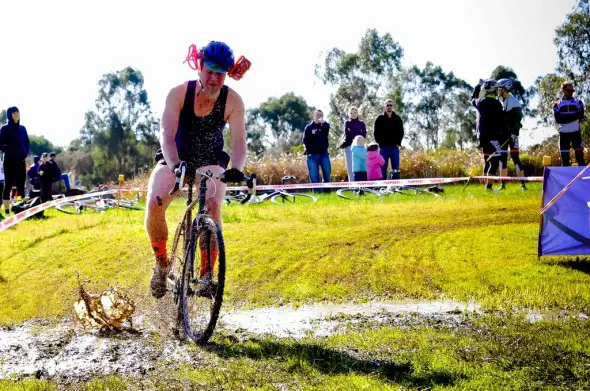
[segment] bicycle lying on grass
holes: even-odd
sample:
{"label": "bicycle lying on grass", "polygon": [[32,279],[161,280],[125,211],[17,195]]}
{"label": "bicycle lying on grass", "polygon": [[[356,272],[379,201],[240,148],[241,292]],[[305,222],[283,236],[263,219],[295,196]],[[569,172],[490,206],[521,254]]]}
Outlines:
{"label": "bicycle lying on grass", "polygon": [[[226,177],[226,172],[218,176],[209,171],[203,173],[197,170],[187,174],[187,165],[183,161],[176,171],[176,180],[174,188],[169,192],[172,196],[182,188],[186,175],[188,188],[187,206],[183,216],[175,231],[170,260],[170,273],[167,280],[168,290],[172,291],[174,302],[177,306],[177,320],[180,331],[186,337],[201,345],[206,344],[213,332],[218,319],[223,299],[226,267],[226,256],[222,229],[208,212],[206,195],[209,182],[215,186],[214,178],[226,183],[229,179],[233,182],[247,182],[249,189],[253,188],[253,181],[242,174],[239,179]],[[195,182],[195,173],[200,175],[198,199],[193,200],[193,186]],[[193,218],[194,208],[197,207],[197,215]],[[253,193],[252,191],[247,196],[246,202]],[[211,255],[217,252],[217,260]],[[204,253],[206,259],[201,259]]]}
{"label": "bicycle lying on grass", "polygon": [[[253,182],[252,197],[247,200],[245,198],[247,194],[243,192],[237,192],[226,196],[225,200],[227,204],[234,202],[240,202],[241,204],[250,203],[256,204],[264,202],[270,199],[272,203],[280,205],[291,204],[309,204],[317,202],[317,197],[308,194],[294,193],[289,193],[288,191],[280,189],[275,189],[267,190],[260,195],[256,195],[256,177],[254,173],[250,178]],[[283,185],[289,181],[295,181],[298,179],[294,176],[284,176],[281,180],[281,185]]]}
{"label": "bicycle lying on grass", "polygon": [[77,201],[65,202],[56,206],[56,209],[61,212],[68,214],[80,214],[85,211],[90,212],[104,212],[109,209],[118,208],[133,210],[143,210],[142,207],[137,206],[139,199],[130,199],[122,197],[116,197],[111,194],[110,194],[78,200]]}
{"label": "bicycle lying on grass", "polygon": [[[438,197],[439,193],[443,192],[443,189],[437,186],[433,186],[425,190],[419,187],[408,185],[385,185],[387,186],[369,187],[355,187],[338,189],[336,192],[339,197],[350,200],[358,200],[362,198],[369,199],[378,199],[388,195],[398,194],[407,195],[417,195],[418,193],[427,194]],[[389,180],[392,180],[392,172],[389,175]]]}

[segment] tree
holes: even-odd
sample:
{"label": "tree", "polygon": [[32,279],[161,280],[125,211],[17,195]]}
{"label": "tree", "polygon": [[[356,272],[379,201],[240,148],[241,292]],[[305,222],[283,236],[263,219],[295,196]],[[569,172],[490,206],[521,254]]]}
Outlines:
{"label": "tree", "polygon": [[247,134],[248,140],[254,144],[249,146],[257,149],[257,154],[265,152],[264,143],[266,142],[276,149],[280,152],[288,152],[291,147],[301,143],[302,133],[305,127],[310,121],[315,108],[308,105],[304,98],[297,96],[291,91],[278,98],[271,97],[258,107],[247,112]]}
{"label": "tree", "polygon": [[377,114],[382,111],[384,98],[395,94],[396,88],[388,89],[390,82],[393,78],[394,73],[401,69],[401,60],[403,56],[403,49],[392,37],[389,33],[380,36],[376,29],[368,29],[360,42],[356,52],[348,53],[341,49],[337,48],[330,50],[321,63],[316,65],[316,76],[326,85],[336,86],[336,91],[330,95],[330,111],[329,120],[332,131],[332,148],[343,133],[343,123],[347,118],[348,108],[352,105],[359,106],[359,116],[365,120],[369,131]]}
{"label": "tree", "polygon": [[557,47],[558,53],[558,69],[561,74],[577,83],[578,93],[586,95],[590,92],[590,0],[579,0],[571,13],[566,16],[566,21],[556,29],[556,35],[554,42]]}
{"label": "tree", "polygon": [[522,84],[518,79],[517,75],[512,68],[501,65],[499,65],[491,73],[490,77],[495,80],[499,80],[505,78],[513,79],[514,81],[513,86],[511,92],[522,104],[523,110],[526,114],[530,114],[531,112],[529,109],[529,95],[527,91]]}
{"label": "tree", "polygon": [[29,135],[30,147],[30,154],[39,156],[45,152],[52,152],[61,153],[63,148],[56,147],[48,140],[43,136]]}
{"label": "tree", "polygon": [[[529,96],[534,96],[538,98],[537,108],[532,112],[539,117],[539,123],[544,125],[555,124],[553,119],[552,104],[561,97],[561,86],[564,81],[573,81],[576,87],[576,94],[588,102],[588,96],[590,92],[590,0],[578,0],[571,13],[566,16],[566,21],[556,29],[554,42],[557,48],[558,58],[557,72],[538,77],[534,84],[529,91]],[[590,140],[590,121],[582,121],[581,126],[582,136],[586,141]]]}
{"label": "tree", "polygon": [[104,75],[99,82],[98,96],[95,110],[87,112],[85,116],[85,123],[81,131],[81,139],[79,144],[91,151],[92,159],[94,163],[94,171],[92,181],[96,183],[115,179],[118,174],[134,175],[139,167],[144,167],[152,163],[154,153],[158,146],[157,132],[159,128],[159,123],[152,115],[147,93],[143,87],[144,81],[142,73],[138,70],[128,67],[120,71]]}
{"label": "tree", "polygon": [[473,133],[475,116],[469,102],[471,86],[451,72],[446,74],[441,67],[428,62],[423,70],[414,65],[405,73],[403,86],[405,90],[404,98],[407,109],[407,116],[410,127],[417,133],[412,136],[414,145],[424,144],[428,148],[438,148],[444,141],[444,146],[450,148],[462,148],[475,139]]}
{"label": "tree", "polygon": [[7,124],[7,115],[6,110],[2,109],[1,111],[0,109],[0,126],[3,126],[6,122]]}

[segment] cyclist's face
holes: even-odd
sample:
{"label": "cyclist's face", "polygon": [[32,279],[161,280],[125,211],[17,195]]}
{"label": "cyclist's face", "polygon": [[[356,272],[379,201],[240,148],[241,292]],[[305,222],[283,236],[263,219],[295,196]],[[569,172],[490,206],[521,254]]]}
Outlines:
{"label": "cyclist's face", "polygon": [[224,84],[226,73],[215,72],[211,70],[205,66],[203,66],[201,72],[200,78],[206,93],[216,93]]}

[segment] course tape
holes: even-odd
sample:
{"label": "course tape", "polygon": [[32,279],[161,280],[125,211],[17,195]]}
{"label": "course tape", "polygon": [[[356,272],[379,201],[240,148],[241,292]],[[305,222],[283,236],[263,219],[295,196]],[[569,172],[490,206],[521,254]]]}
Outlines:
{"label": "course tape", "polygon": [[[256,191],[290,189],[304,189],[327,188],[348,188],[371,187],[396,186],[429,185],[462,182],[469,180],[469,177],[460,177],[458,178],[436,178],[414,179],[392,180],[369,181],[355,182],[341,182],[319,183],[295,184],[273,185],[256,185]],[[246,186],[232,186],[225,189],[228,191],[249,190]]]}
{"label": "course tape", "polygon": [[476,179],[485,180],[485,179],[492,180],[514,181],[519,181],[538,182],[542,182],[544,177],[540,176],[528,177],[518,177],[496,176],[474,176],[476,177],[472,177],[472,179]]}
{"label": "course tape", "polygon": [[[392,186],[397,186],[402,187],[416,185],[429,185],[455,183],[469,181],[470,177],[459,177],[455,178],[435,178],[413,179],[387,180],[354,182],[309,183],[301,184],[267,185],[260,185],[255,187],[257,191],[292,189],[343,188],[377,187]],[[127,192],[146,192],[147,188],[137,187],[132,188],[118,188],[97,192],[93,192],[81,195],[61,198],[36,206],[6,219],[0,223],[0,232],[5,230],[38,213],[45,210],[65,203],[109,194],[113,194]],[[512,177],[476,176],[470,179],[481,179],[497,180],[518,181],[522,180],[529,181],[542,181],[544,177]],[[228,186],[225,191],[248,191],[247,186]]]}
{"label": "course tape", "polygon": [[83,199],[121,192],[134,191],[140,191],[139,187],[130,189],[113,189],[97,192],[86,193],[86,194],[56,199],[28,209],[15,215],[5,219],[4,221],[0,222],[0,232],[5,230],[34,215],[52,207],[60,205],[64,203],[71,202]]}

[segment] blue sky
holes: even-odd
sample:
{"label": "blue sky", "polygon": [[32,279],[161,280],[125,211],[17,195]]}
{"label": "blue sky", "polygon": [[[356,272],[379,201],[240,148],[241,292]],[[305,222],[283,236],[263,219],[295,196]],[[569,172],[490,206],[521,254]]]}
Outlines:
{"label": "blue sky", "polygon": [[[85,111],[92,108],[97,94],[97,82],[104,73],[132,66],[143,72],[153,111],[160,115],[169,88],[197,76],[182,62],[191,43],[203,45],[212,40],[223,40],[232,46],[237,56],[244,54],[254,65],[243,80],[226,82],[241,94],[247,107],[254,107],[271,96],[279,96],[290,91],[304,97],[310,105],[327,108],[330,89],[322,85],[314,75],[314,67],[324,53],[334,47],[354,51],[367,28],[376,28],[381,33],[389,32],[405,49],[404,65],[423,65],[429,60],[473,84],[485,77],[499,64],[512,67],[527,87],[540,75],[554,71],[557,59],[553,43],[554,31],[574,5],[574,0],[438,0],[390,1],[367,0],[353,3],[305,0],[290,2],[249,0],[245,1],[206,2],[186,1],[151,2],[106,0],[101,2],[79,1],[34,1],[2,3],[4,11],[0,23],[0,35],[3,39],[0,78],[0,107],[19,106],[22,122],[32,134],[43,135],[58,145],[66,145],[77,136],[83,123]],[[555,130],[551,129],[533,130],[534,121],[527,121],[522,132],[524,145],[540,140]]]}

